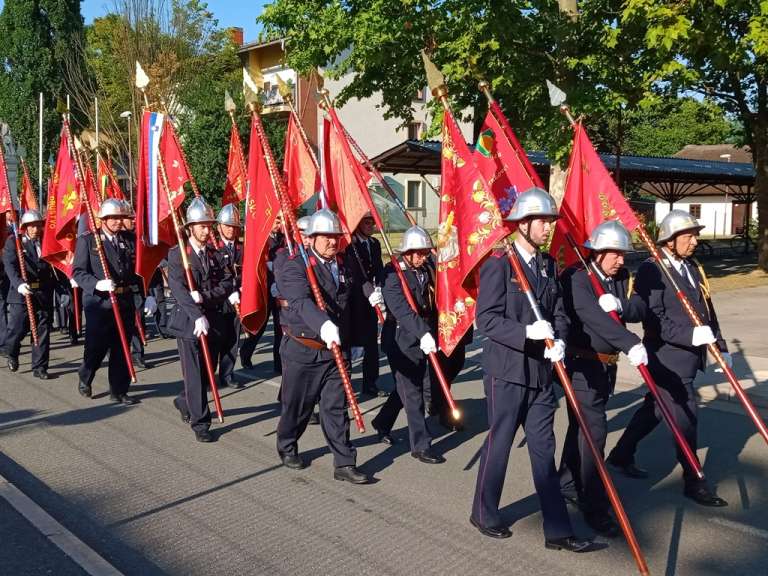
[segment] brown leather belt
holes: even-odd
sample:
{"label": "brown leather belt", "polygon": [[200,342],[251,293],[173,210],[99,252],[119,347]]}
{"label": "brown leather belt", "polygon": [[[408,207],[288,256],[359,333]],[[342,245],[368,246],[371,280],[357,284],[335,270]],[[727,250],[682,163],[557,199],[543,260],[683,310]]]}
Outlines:
{"label": "brown leather belt", "polygon": [[280,308],[286,309],[290,306],[289,305],[287,300],[282,298],[277,298],[275,299],[277,304]]}
{"label": "brown leather belt", "polygon": [[573,358],[599,361],[607,365],[616,365],[619,360],[619,354],[610,354],[600,353],[593,350],[584,349],[571,346],[567,348],[566,356]]}
{"label": "brown leather belt", "polygon": [[312,349],[317,350],[321,350],[326,348],[326,345],[322,341],[293,335],[285,326],[282,326],[283,333],[287,335],[292,339],[301,344]]}
{"label": "brown leather belt", "polygon": [[40,287],[40,283],[38,282],[31,282],[27,284],[30,289],[37,289]]}

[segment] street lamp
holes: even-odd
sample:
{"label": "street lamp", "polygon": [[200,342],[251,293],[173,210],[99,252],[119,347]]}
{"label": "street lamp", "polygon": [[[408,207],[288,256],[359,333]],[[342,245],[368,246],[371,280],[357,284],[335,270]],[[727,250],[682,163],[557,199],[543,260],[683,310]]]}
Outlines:
{"label": "street lamp", "polygon": [[129,168],[128,173],[129,179],[129,189],[131,204],[133,204],[133,172],[132,149],[131,124],[132,111],[124,111],[120,114],[120,118],[127,119],[128,125],[128,140]]}
{"label": "street lamp", "polygon": [[[726,185],[725,204],[724,208],[723,227],[723,236],[727,235],[726,225],[727,217],[727,211],[728,213],[727,207],[729,191],[729,187],[730,186]],[[725,153],[718,156],[722,159],[725,159],[729,164],[732,156],[730,153]]]}

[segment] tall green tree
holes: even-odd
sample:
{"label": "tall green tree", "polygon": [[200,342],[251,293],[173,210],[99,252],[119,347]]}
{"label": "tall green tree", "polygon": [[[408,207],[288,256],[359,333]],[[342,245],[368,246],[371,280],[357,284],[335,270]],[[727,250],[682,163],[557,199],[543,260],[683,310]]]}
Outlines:
{"label": "tall green tree", "polygon": [[0,119],[10,126],[15,141],[26,148],[31,172],[36,178],[38,158],[36,152],[38,145],[38,96],[41,91],[44,95],[44,159],[58,146],[58,133],[60,126],[60,118],[56,111],[57,99],[63,97],[65,90],[61,70],[65,60],[74,50],[75,45],[82,42],[83,26],[79,0],[6,0],[0,15],[0,104]]}
{"label": "tall green tree", "polygon": [[756,172],[755,191],[758,205],[759,267],[768,271],[768,2],[757,0],[714,0],[710,2],[683,0],[674,3],[658,0],[629,0],[623,10],[619,26],[644,29],[642,52],[655,64],[650,76],[668,91],[693,90],[715,99],[742,123],[746,140],[752,151]]}

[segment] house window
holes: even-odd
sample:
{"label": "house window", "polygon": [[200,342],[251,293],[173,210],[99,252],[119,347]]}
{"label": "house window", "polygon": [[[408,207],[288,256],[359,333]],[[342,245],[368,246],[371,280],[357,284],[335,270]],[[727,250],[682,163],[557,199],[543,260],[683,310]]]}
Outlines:
{"label": "house window", "polygon": [[423,131],[423,123],[419,122],[413,122],[408,125],[408,140],[419,140]]}
{"label": "house window", "polygon": [[406,207],[409,209],[417,209],[421,208],[421,182],[417,181],[408,181],[406,189]]}
{"label": "house window", "polygon": [[426,88],[422,88],[418,90],[417,91],[413,99],[414,102],[425,102],[426,100],[427,89]]}
{"label": "house window", "polygon": [[697,220],[701,218],[701,204],[691,204],[689,207],[689,211],[691,215],[692,216],[697,219]]}

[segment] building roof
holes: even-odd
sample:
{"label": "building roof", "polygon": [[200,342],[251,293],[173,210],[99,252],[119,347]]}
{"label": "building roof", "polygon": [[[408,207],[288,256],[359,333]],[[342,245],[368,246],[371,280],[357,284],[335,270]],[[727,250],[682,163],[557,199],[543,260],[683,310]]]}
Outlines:
{"label": "building roof", "polygon": [[246,43],[242,45],[237,49],[237,53],[240,54],[261,48],[280,44],[281,46],[286,39],[282,38],[278,39],[266,41],[257,41]]}
{"label": "building roof", "polygon": [[701,160],[708,160],[741,163],[752,163],[752,154],[748,147],[737,147],[731,144],[716,144],[714,145],[686,145],[684,148],[673,155],[674,157]]}

